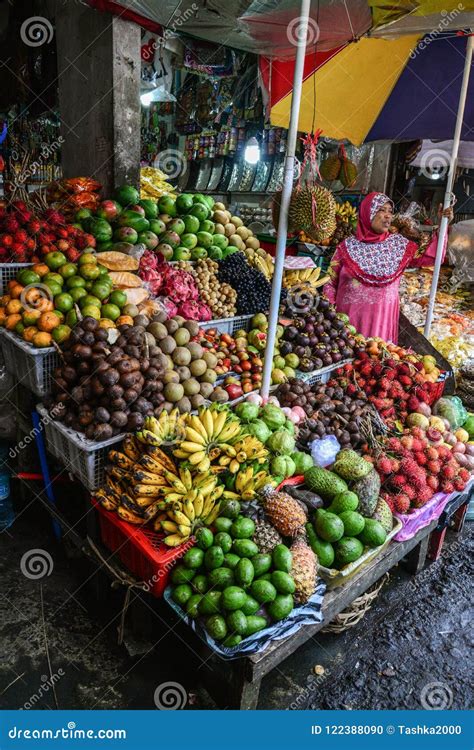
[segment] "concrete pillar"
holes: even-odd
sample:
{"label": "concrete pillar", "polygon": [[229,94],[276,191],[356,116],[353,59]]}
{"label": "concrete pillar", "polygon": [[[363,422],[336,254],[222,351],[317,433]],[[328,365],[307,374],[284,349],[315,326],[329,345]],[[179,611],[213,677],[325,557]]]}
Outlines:
{"label": "concrete pillar", "polygon": [[110,195],[115,186],[128,183],[138,186],[139,178],[140,146],[140,27],[134,24],[75,2],[66,3],[59,0],[56,4],[56,36],[58,68],[59,103],[61,123],[63,172],[65,177],[90,175],[102,183],[105,195]]}

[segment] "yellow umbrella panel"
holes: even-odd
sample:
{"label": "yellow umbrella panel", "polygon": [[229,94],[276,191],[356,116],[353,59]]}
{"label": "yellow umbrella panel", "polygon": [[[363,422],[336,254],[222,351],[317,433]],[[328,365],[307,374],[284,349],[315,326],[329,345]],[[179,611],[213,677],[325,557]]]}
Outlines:
{"label": "yellow umbrella panel", "polygon": [[[310,133],[314,124],[325,136],[339,140],[348,139],[354,144],[362,143],[376,120],[406,64],[411,51],[416,47],[419,36],[413,35],[391,40],[365,38],[347,45],[305,80],[303,84],[298,130]],[[291,102],[291,92],[273,106],[271,112],[271,125],[288,127]],[[316,93],[316,111],[314,98]]]}

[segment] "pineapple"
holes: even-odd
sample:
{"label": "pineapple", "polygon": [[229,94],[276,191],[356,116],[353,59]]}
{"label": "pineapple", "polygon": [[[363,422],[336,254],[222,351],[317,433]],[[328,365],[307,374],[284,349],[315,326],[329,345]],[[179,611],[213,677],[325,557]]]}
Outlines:
{"label": "pineapple", "polygon": [[293,577],[296,587],[294,595],[295,600],[301,604],[307,602],[315,590],[317,574],[317,559],[314,553],[307,543],[304,534],[300,534],[293,543],[290,549],[292,556],[292,561],[291,576]]}
{"label": "pineapple", "polygon": [[264,509],[268,519],[272,525],[282,536],[289,537],[296,537],[302,530],[307,520],[307,512],[303,505],[286,493],[282,492],[271,492],[263,499]]}
{"label": "pineapple", "polygon": [[282,543],[282,538],[276,529],[269,523],[263,519],[256,521],[256,526],[253,540],[257,545],[261,553],[270,554],[276,545]]}

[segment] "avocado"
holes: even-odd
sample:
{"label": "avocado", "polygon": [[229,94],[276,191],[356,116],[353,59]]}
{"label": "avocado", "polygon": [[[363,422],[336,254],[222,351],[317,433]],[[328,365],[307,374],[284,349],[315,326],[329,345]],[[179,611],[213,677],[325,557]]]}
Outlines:
{"label": "avocado", "polygon": [[357,510],[359,503],[359,497],[353,492],[348,490],[336,495],[329,507],[326,509],[330,512],[337,514],[347,511],[353,511]]}
{"label": "avocado", "polygon": [[197,547],[193,547],[187,551],[183,557],[183,562],[186,567],[192,569],[196,569],[201,567],[203,563],[204,558],[204,554],[203,550]]}
{"label": "avocado", "polygon": [[225,532],[229,533],[229,529],[231,528],[232,524],[232,520],[226,517],[220,516],[215,520],[213,525],[217,532]]}
{"label": "avocado", "polygon": [[247,618],[244,613],[240,610],[235,610],[228,615],[226,619],[227,625],[229,630],[231,634],[235,634],[244,635],[246,631],[247,625]]}
{"label": "avocado", "polygon": [[365,518],[365,525],[363,531],[358,536],[358,537],[362,543],[371,547],[376,547],[381,545],[385,542],[387,534],[381,523],[379,521],[369,518]]}
{"label": "avocado", "polygon": [[317,556],[318,562],[322,567],[330,568],[334,561],[334,550],[332,544],[319,538],[310,522],[305,525],[308,542],[312,550],[315,554]]}
{"label": "avocado", "polygon": [[267,627],[267,622],[264,617],[253,615],[247,616],[247,625],[246,629],[245,636],[249,636]]}
{"label": "avocado", "polygon": [[208,615],[215,614],[219,612],[220,602],[222,595],[221,591],[209,591],[203,595],[200,603],[198,608],[200,615]]}
{"label": "avocado", "polygon": [[193,619],[199,616],[199,605],[201,601],[202,597],[200,594],[193,594],[188,600],[186,604],[186,611],[187,615]]}
{"label": "avocado", "polygon": [[181,606],[184,606],[192,596],[192,589],[190,585],[186,583],[187,584],[180,584],[173,589],[172,596],[174,601]]}
{"label": "avocado", "polygon": [[224,553],[228,553],[232,546],[232,539],[230,535],[226,532],[218,532],[215,536],[214,541],[215,545],[220,546]]}
{"label": "avocado", "polygon": [[248,539],[235,539],[232,546],[232,551],[240,557],[251,558],[259,552],[257,545],[252,541]]}
{"label": "avocado", "polygon": [[208,575],[208,579],[209,587],[215,590],[222,590],[230,586],[234,583],[234,575],[233,571],[226,567],[219,567],[210,571]]}
{"label": "avocado", "polygon": [[210,636],[215,640],[222,640],[226,637],[227,633],[227,628],[226,623],[223,617],[219,614],[215,614],[206,619],[206,628]]}
{"label": "avocado", "polygon": [[237,634],[233,635],[231,635],[226,637],[226,638],[223,642],[223,646],[227,647],[228,648],[233,648],[238,645],[239,645],[242,640],[242,636]]}
{"label": "avocado", "polygon": [[212,532],[207,528],[202,527],[197,530],[195,535],[197,547],[203,550],[206,550],[212,546],[214,539]]}
{"label": "avocado", "polygon": [[254,578],[255,574],[253,565],[251,561],[247,558],[241,558],[235,569],[235,577],[236,583],[244,588],[250,586]]}
{"label": "avocado", "polygon": [[275,588],[279,594],[293,594],[295,590],[295,583],[292,577],[288,573],[281,571],[276,570],[271,575],[271,581]]}
{"label": "avocado", "polygon": [[240,559],[241,558],[237,555],[229,552],[225,554],[224,559],[224,567],[230,568],[232,571],[236,567]]}
{"label": "avocado", "polygon": [[344,527],[344,537],[356,537],[363,531],[365,524],[365,520],[363,516],[355,511],[345,511],[338,516],[342,520]]}
{"label": "avocado", "polygon": [[270,554],[259,553],[252,557],[251,560],[254,570],[254,574],[255,578],[257,578],[270,570],[272,562],[272,558]]}
{"label": "avocado", "polygon": [[183,565],[179,565],[172,570],[171,579],[171,583],[177,585],[181,584],[188,583],[192,580],[196,572],[194,569],[187,568]]}
{"label": "avocado", "polygon": [[287,617],[293,609],[294,604],[292,594],[279,594],[272,603],[268,605],[267,609],[269,614],[273,621],[278,621]]}
{"label": "avocado", "polygon": [[269,581],[258,579],[252,583],[251,590],[252,595],[260,604],[264,604],[270,602],[274,600],[277,594],[275,586]]}
{"label": "avocado", "polygon": [[198,594],[202,594],[206,592],[209,587],[208,581],[206,576],[202,574],[197,574],[193,579],[191,584],[194,591],[198,593]]}
{"label": "avocado", "polygon": [[247,595],[246,599],[244,603],[241,608],[241,610],[246,616],[253,615],[260,609],[260,603],[256,601],[253,597]]}
{"label": "avocado", "polygon": [[222,600],[221,602],[223,609],[230,611],[241,609],[245,604],[247,597],[246,592],[242,588],[235,586],[228,586],[222,593]]}
{"label": "avocado", "polygon": [[360,540],[353,537],[344,536],[334,545],[335,551],[335,559],[337,567],[340,568],[347,564],[355,561],[361,556],[365,548]]}
{"label": "avocado", "polygon": [[233,522],[230,531],[231,536],[235,539],[251,539],[255,531],[255,525],[254,521],[249,518],[243,517],[245,516],[240,516]]}
{"label": "avocado", "polygon": [[272,552],[272,558],[274,569],[282,571],[288,573],[291,571],[292,561],[292,555],[289,549],[283,544],[277,544],[274,548]]}
{"label": "avocado", "polygon": [[221,567],[224,561],[224,553],[221,547],[217,546],[212,546],[205,552],[204,559],[204,564],[207,570],[211,570],[216,568]]}
{"label": "avocado", "polygon": [[336,515],[322,509],[318,509],[315,514],[315,518],[314,527],[319,537],[328,542],[334,542],[339,540],[344,535],[344,525],[342,520]]}

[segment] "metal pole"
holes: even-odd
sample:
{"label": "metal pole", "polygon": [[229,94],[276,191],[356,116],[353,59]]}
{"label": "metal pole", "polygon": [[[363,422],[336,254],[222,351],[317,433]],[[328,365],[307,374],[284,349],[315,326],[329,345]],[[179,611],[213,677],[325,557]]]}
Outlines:
{"label": "metal pole", "polygon": [[[448,174],[446,190],[444,198],[443,209],[448,208],[451,203],[451,195],[455,177],[456,166],[460,141],[465,105],[467,94],[474,47],[474,36],[471,34],[468,39],[467,43],[465,63],[460,95],[452,150]],[[428,339],[433,318],[434,306],[440,271],[443,251],[448,229],[448,218],[442,217],[439,231],[436,257],[424,330],[424,336]]]}
{"label": "metal pole", "polygon": [[262,379],[261,394],[264,399],[268,398],[271,381],[272,366],[278,320],[278,316],[286,247],[288,224],[288,210],[293,186],[296,143],[302,88],[304,63],[308,30],[308,20],[311,0],[301,0],[300,13],[298,20],[298,38],[295,61],[291,107],[282,190],[275,256],[275,265],[273,277],[267,338]]}

